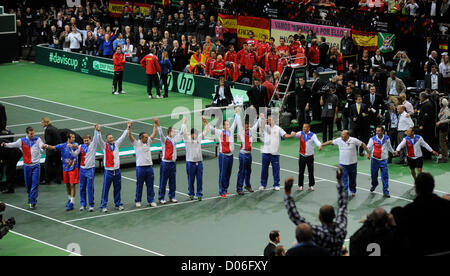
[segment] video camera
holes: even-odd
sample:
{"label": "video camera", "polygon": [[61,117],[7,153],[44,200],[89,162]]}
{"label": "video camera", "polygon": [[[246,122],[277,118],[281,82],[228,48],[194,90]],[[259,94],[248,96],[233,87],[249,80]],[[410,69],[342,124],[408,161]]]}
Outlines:
{"label": "video camera", "polygon": [[[12,217],[5,221],[4,222],[3,217],[4,216],[0,215],[0,239],[2,239],[9,231],[13,229],[13,228],[16,223],[15,219]],[[4,211],[6,207],[6,206],[4,203],[0,202],[0,213]]]}

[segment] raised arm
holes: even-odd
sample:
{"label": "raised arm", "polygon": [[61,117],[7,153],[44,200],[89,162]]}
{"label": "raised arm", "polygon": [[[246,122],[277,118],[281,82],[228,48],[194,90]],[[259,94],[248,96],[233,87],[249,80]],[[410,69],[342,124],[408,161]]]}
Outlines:
{"label": "raised arm", "polygon": [[347,199],[342,181],[343,169],[343,168],[339,166],[337,171],[336,172],[337,183],[338,199],[338,210],[336,218],[336,223],[337,227],[343,231],[347,231]]}
{"label": "raised arm", "polygon": [[203,116],[202,115],[202,120],[204,124],[204,130],[202,134],[202,138],[206,137],[208,134],[210,130],[209,124],[205,117]]}
{"label": "raised arm", "polygon": [[134,144],[135,140],[134,136],[133,138],[132,129],[132,122],[130,122],[132,121],[128,122],[128,129],[127,127],[128,136],[132,144]]}
{"label": "raised arm", "polygon": [[152,141],[153,141],[156,136],[157,131],[157,127],[155,123],[155,119],[154,121],[154,125],[152,133],[150,137]]}
{"label": "raised arm", "polygon": [[285,180],[285,206],[287,210],[289,218],[295,225],[299,225],[301,223],[306,223],[310,224],[310,223],[306,221],[306,219],[299,214],[294,200],[291,194],[291,190],[293,185],[294,179],[291,177]]}
{"label": "raised arm", "polygon": [[21,139],[18,139],[17,141],[9,143],[3,142],[1,144],[2,147],[11,148],[19,148],[20,150],[21,146],[21,143],[22,145]]}
{"label": "raised arm", "polygon": [[160,139],[162,143],[165,143],[166,139],[166,137],[163,132],[159,122],[159,119],[155,118],[154,121],[155,125],[157,128],[158,134],[160,135]]}

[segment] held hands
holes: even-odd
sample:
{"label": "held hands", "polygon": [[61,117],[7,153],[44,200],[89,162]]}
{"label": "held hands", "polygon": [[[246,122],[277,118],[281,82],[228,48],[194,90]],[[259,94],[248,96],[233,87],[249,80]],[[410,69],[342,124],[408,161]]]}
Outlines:
{"label": "held hands", "polygon": [[153,119],[154,124],[158,127],[160,126],[159,121],[159,120],[160,119],[157,118]]}
{"label": "held hands", "polygon": [[344,173],[343,168],[340,166],[339,165],[336,171],[336,178],[339,185],[343,185],[342,181],[342,177]]}
{"label": "held hands", "polygon": [[393,156],[398,156],[399,154],[398,150],[397,152],[396,150],[393,154]]}
{"label": "held hands", "polygon": [[370,153],[366,153],[368,154],[366,155],[368,160],[372,159],[371,158],[371,157]]}
{"label": "held hands", "polygon": [[100,128],[99,124],[96,124],[95,126],[95,130],[99,132],[100,132],[101,128]]}
{"label": "held hands", "polygon": [[285,180],[285,193],[286,195],[290,195],[291,194],[291,190],[294,182],[294,178],[293,177],[289,177],[289,178]]}
{"label": "held hands", "polygon": [[187,121],[187,117],[183,117],[182,121],[184,125],[185,124],[186,124]]}
{"label": "held hands", "polygon": [[130,120],[127,124],[127,129],[130,130],[132,126],[132,122]]}
{"label": "held hands", "polygon": [[292,137],[294,137],[298,134],[296,132],[292,131],[290,135]]}
{"label": "held hands", "polygon": [[433,150],[432,153],[433,155],[438,156],[439,155],[438,152],[437,152]]}
{"label": "held hands", "polygon": [[205,116],[202,116],[202,121],[206,126],[208,123],[208,121],[207,121]]}
{"label": "held hands", "polygon": [[235,110],[236,114],[240,114],[241,110],[240,106],[236,107]]}
{"label": "held hands", "polygon": [[1,147],[5,147],[6,143],[4,142],[2,142],[1,145]]}

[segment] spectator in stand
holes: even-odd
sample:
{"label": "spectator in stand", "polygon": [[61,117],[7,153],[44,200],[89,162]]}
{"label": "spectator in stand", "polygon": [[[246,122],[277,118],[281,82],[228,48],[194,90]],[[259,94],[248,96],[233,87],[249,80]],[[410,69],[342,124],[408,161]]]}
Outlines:
{"label": "spectator in stand", "polygon": [[382,208],[376,208],[372,213],[367,216],[367,218],[362,221],[363,225],[350,237],[350,248],[351,256],[368,256],[374,252],[367,250],[369,244],[374,243],[379,245],[379,250],[380,256],[391,256],[395,253],[394,249],[395,245],[394,245],[396,230],[396,224],[393,215],[388,213]]}
{"label": "spectator in stand", "polygon": [[284,38],[280,38],[280,45],[276,47],[277,53],[280,53],[282,51],[285,53],[289,53],[289,49],[287,45],[285,44],[285,40]]}
{"label": "spectator in stand", "polygon": [[381,51],[378,49],[377,49],[374,56],[372,57],[371,58],[371,67],[374,68],[375,71],[379,71],[381,65],[385,65],[385,60],[383,56],[381,55]]}
{"label": "spectator in stand", "polygon": [[353,55],[354,53],[354,42],[348,31],[344,31],[344,36],[341,40],[340,47],[340,51],[343,55],[345,68],[349,68],[347,64],[350,64],[357,60],[356,59]]}
{"label": "spectator in stand", "polygon": [[100,35],[99,35],[97,39],[100,44],[102,45],[103,53],[103,57],[110,58],[112,58],[113,53],[113,43],[116,38],[116,35],[118,31],[118,29],[116,29],[116,32],[111,38],[109,33],[105,33],[104,38]]}
{"label": "spectator in stand", "polygon": [[225,83],[225,78],[223,77],[219,77],[219,84],[216,89],[216,93],[210,105],[223,107],[231,105],[234,102],[229,85]]}
{"label": "spectator in stand", "polygon": [[87,37],[85,41],[84,53],[91,56],[95,55],[96,50],[96,46],[97,40],[96,38],[90,30],[87,34]]}
{"label": "spectator in stand", "polygon": [[229,46],[229,50],[226,52],[224,60],[226,61],[224,62],[232,62],[236,64],[237,64],[237,54],[235,50],[235,48],[233,44],[230,44]]}
{"label": "spectator in stand", "polygon": [[411,61],[407,55],[405,51],[399,51],[393,58],[394,61],[397,62],[396,73],[397,77],[401,79],[404,83],[404,84],[408,85],[410,81],[410,65]]}
{"label": "spectator in stand", "polygon": [[195,75],[205,75],[205,66],[206,68],[205,61],[205,57],[201,54],[202,51],[200,47],[196,47],[196,52],[191,56],[189,69],[190,73],[194,74]]}
{"label": "spectator in stand", "polygon": [[70,34],[70,30],[71,30],[69,25],[65,25],[64,28],[64,32],[63,30],[60,34],[59,41],[60,39],[60,44],[63,50],[69,52],[70,50],[70,42],[68,39],[68,35]]}
{"label": "spectator in stand", "polygon": [[256,63],[253,64],[252,73],[252,83],[255,78],[259,79],[264,83],[266,79],[265,76],[265,71]]}
{"label": "spectator in stand", "polygon": [[52,24],[50,34],[49,32],[47,40],[49,44],[49,48],[60,49],[60,40],[59,42],[60,33],[56,27],[56,26],[53,25]]}
{"label": "spectator in stand", "polygon": [[215,39],[215,43],[216,49],[217,54],[222,56],[222,58],[225,54],[225,47],[222,45],[220,40],[219,39]]}
{"label": "spectator in stand", "polygon": [[425,76],[425,89],[429,89],[432,91],[438,91],[441,93],[445,92],[445,89],[444,82],[442,74],[438,72],[438,67],[434,64],[431,69],[431,73]]}
{"label": "spectator in stand", "polygon": [[405,7],[409,11],[409,15],[415,17],[418,15],[419,7],[415,0],[409,0]]}
{"label": "spectator in stand", "polygon": [[216,53],[215,51],[211,51],[209,54],[209,57],[207,57],[204,55],[202,56],[204,56],[206,60],[205,65],[206,65],[205,70],[205,76],[210,77],[212,77],[212,68],[213,68],[215,63],[217,59],[216,57]]}
{"label": "spectator in stand", "polygon": [[68,40],[69,44],[69,47],[71,52],[74,52],[79,53],[81,50],[82,41],[82,37],[80,33],[77,31],[76,27],[72,27],[71,29],[71,33],[70,33],[65,37],[66,43]]}
{"label": "spectator in stand", "polygon": [[407,101],[406,97],[406,93],[400,93],[399,98],[399,104],[403,105],[404,106],[406,111],[410,116],[414,115],[414,108],[412,104],[408,101]]}
{"label": "spectator in stand", "polygon": [[309,76],[312,76],[312,73],[317,70],[318,67],[320,63],[320,53],[317,41],[317,39],[313,39],[311,42],[311,46],[308,50],[307,59],[308,57],[309,67]]}
{"label": "spectator in stand", "polygon": [[426,63],[427,64],[428,72],[429,74],[431,71],[431,69],[433,65],[438,65],[438,52],[436,51],[432,51]]}
{"label": "spectator in stand", "polygon": [[450,116],[450,110],[448,107],[448,101],[446,98],[442,98],[441,101],[441,107],[440,111],[438,115],[438,122],[436,122],[436,126],[438,130],[439,143],[441,155],[441,159],[438,159],[438,163],[448,163],[448,148],[446,138],[447,140],[449,132]]}
{"label": "spectator in stand", "polygon": [[212,65],[211,71],[212,77],[217,78],[221,77],[225,77],[225,70],[226,72],[225,62],[223,59],[222,55],[218,55],[217,58],[216,62]]}
{"label": "spectator in stand", "polygon": [[276,230],[272,231],[271,231],[269,235],[269,244],[265,247],[264,252],[264,256],[266,257],[270,257],[275,256],[275,250],[278,245],[281,241],[280,231]]}
{"label": "spectator in stand", "polygon": [[321,37],[320,40],[320,42],[318,46],[319,50],[320,60],[319,66],[323,68],[326,68],[328,60],[327,56],[329,51],[330,46],[326,43],[326,39],[325,37]]}
{"label": "spectator in stand", "polygon": [[[269,74],[274,74],[276,71],[277,73],[277,67],[279,59],[279,57],[276,52],[276,49],[272,47],[270,53],[266,54],[265,59],[265,71]],[[279,73],[281,73],[280,71]]]}
{"label": "spectator in stand", "polygon": [[[444,199],[436,195],[433,191],[435,187],[435,182],[432,175],[428,173],[420,173],[415,180],[414,186],[415,186],[416,197],[413,202],[403,207],[396,207],[391,211],[394,215],[395,221],[397,225],[396,245],[398,246],[398,254],[405,255],[419,255],[419,256],[436,254],[448,252],[450,249],[450,237],[448,234],[448,223],[450,220],[450,201]],[[427,237],[422,239],[416,237]]]}
{"label": "spectator in stand", "polygon": [[347,235],[347,201],[346,196],[342,182],[343,169],[340,167],[336,173],[338,197],[338,212],[336,217],[333,206],[329,205],[325,205],[320,208],[319,219],[322,225],[313,225],[298,213],[294,199],[291,194],[291,191],[294,181],[293,177],[289,178],[285,181],[285,204],[290,220],[297,226],[303,223],[310,225],[312,229],[312,241],[318,246],[326,249],[331,256],[340,256],[346,235]]}
{"label": "spectator in stand", "polygon": [[265,80],[262,85],[263,86],[266,88],[268,95],[267,93],[267,98],[269,102],[269,104],[275,91],[275,87],[273,83],[273,79],[272,75],[268,74],[265,76]]}
{"label": "spectator in stand", "polygon": [[162,57],[160,61],[159,62],[161,70],[160,75],[160,79],[161,79],[164,86],[164,93],[163,98],[168,98],[168,75],[171,73],[172,69],[172,64],[169,59],[169,56],[167,51],[165,51],[162,53]]}
{"label": "spectator in stand", "polygon": [[275,257],[280,256],[285,256],[286,252],[286,248],[283,246],[278,246],[275,248],[274,255]]}
{"label": "spectator in stand", "polygon": [[367,50],[363,50],[362,56],[360,57],[359,58],[359,66],[360,78],[364,80],[368,78],[369,74],[369,71],[371,67],[371,61],[369,57],[369,53]]}
{"label": "spectator in stand", "polygon": [[439,66],[439,71],[441,75],[442,73],[445,88],[444,91],[440,91],[442,94],[442,92],[447,94],[447,96],[450,92],[450,58],[448,54],[449,53],[446,54],[444,55],[443,53],[441,62]]}
{"label": "spectator in stand", "polygon": [[389,100],[393,102],[394,102],[394,97],[396,101],[396,99],[399,95],[401,93],[405,93],[406,91],[406,87],[404,83],[401,79],[396,77],[396,72],[391,70],[390,75],[390,76],[387,81],[387,88],[386,95]]}
{"label": "spectator in stand", "polygon": [[[431,146],[432,149],[436,148],[435,142],[436,132],[436,110],[434,105],[432,101],[430,101],[430,96],[425,92],[421,92],[419,96],[420,104],[420,110],[417,121],[421,135],[422,134],[423,138],[427,144]],[[431,160],[431,155],[429,151],[424,153],[424,160]]]}
{"label": "spectator in stand", "polygon": [[172,47],[169,57],[170,55],[170,59],[173,66],[173,70],[178,71],[182,71],[185,63],[184,60],[183,54],[183,50],[179,45],[179,44],[178,40],[174,40],[173,43],[173,49]]}
{"label": "spectator in stand", "polygon": [[196,32],[195,32],[198,37],[200,41],[203,41],[205,38],[207,34],[207,22],[203,14],[201,14],[200,13],[199,18],[196,24]]}

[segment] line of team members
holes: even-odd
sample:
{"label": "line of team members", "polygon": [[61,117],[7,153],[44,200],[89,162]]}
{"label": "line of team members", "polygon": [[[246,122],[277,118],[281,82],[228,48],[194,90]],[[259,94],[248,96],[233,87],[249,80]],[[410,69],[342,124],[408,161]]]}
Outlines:
{"label": "line of team members", "polygon": [[[24,157],[24,177],[28,195],[29,209],[35,209],[37,202],[40,173],[40,159],[42,149],[60,150],[63,164],[63,174],[68,196],[66,211],[73,210],[77,184],[80,184],[80,211],[87,210],[94,211],[94,184],[96,152],[98,148],[104,151],[103,164],[105,168],[100,208],[100,212],[107,212],[109,189],[113,186],[114,203],[116,210],[124,210],[121,198],[121,176],[119,152],[120,145],[128,137],[134,148],[136,156],[136,189],[135,206],[142,207],[143,186],[146,185],[148,206],[156,207],[154,187],[154,172],[150,145],[158,133],[161,141],[162,151],[158,200],[159,204],[166,204],[165,197],[167,183],[169,187],[168,196],[169,202],[176,203],[176,178],[177,142],[184,141],[186,149],[186,168],[188,183],[188,195],[191,199],[203,200],[203,160],[201,142],[211,132],[219,142],[219,196],[227,199],[234,158],[239,160],[239,167],[236,190],[238,195],[244,195],[243,187],[249,192],[253,192],[250,181],[252,168],[252,144],[256,140],[258,127],[263,140],[261,180],[259,190],[265,190],[268,184],[269,166],[272,165],[274,191],[280,191],[280,145],[282,139],[299,138],[299,165],[298,191],[303,191],[304,173],[308,166],[309,190],[314,191],[315,182],[314,171],[314,149],[316,145],[321,151],[325,145],[337,145],[339,149],[339,163],[344,169],[343,179],[344,187],[347,197],[349,189],[352,197],[356,194],[357,157],[358,147],[363,147],[371,161],[372,193],[378,185],[378,174],[380,169],[384,196],[389,197],[389,180],[387,160],[390,152],[397,156],[400,150],[406,147],[411,174],[415,179],[416,169],[421,172],[423,164],[421,147],[437,155],[425,141],[410,128],[406,132],[406,136],[394,151],[382,125],[376,128],[376,135],[371,138],[367,146],[359,140],[350,136],[348,131],[344,130],[339,138],[321,144],[315,134],[311,132],[309,124],[304,124],[301,131],[288,134],[276,124],[271,115],[267,115],[267,124],[263,113],[252,126],[248,119],[242,124],[240,107],[236,107],[233,123],[225,119],[221,129],[211,126],[206,119],[202,117],[204,128],[202,132],[192,128],[188,134],[186,123],[187,119],[183,118],[181,129],[177,132],[173,127],[169,127],[167,137],[163,132],[158,119],[154,119],[154,127],[150,137],[146,132],[139,133],[138,139],[134,138],[132,131],[132,122],[129,122],[127,128],[116,141],[111,134],[105,135],[106,141],[102,139],[100,126],[96,124],[93,139],[88,135],[84,136],[82,145],[75,144],[75,134],[70,133],[67,142],[54,146],[44,144],[39,137],[34,136],[34,130],[30,126],[26,130],[27,136],[10,143],[1,143],[4,147],[21,149]],[[233,157],[235,128],[240,141],[239,158]],[[198,185],[195,190],[195,179]]]}

